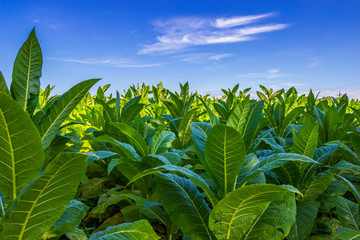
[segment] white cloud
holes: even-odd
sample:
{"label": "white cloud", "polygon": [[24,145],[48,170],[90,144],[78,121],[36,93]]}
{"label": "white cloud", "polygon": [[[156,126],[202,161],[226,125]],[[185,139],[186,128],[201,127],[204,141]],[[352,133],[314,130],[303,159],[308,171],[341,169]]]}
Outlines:
{"label": "white cloud", "polygon": [[158,63],[144,64],[134,63],[131,61],[124,59],[115,59],[111,58],[105,59],[82,59],[62,58],[48,58],[48,59],[57,61],[68,62],[85,64],[94,65],[107,65],[112,67],[121,68],[142,68],[157,67],[162,65],[162,63]]}
{"label": "white cloud", "polygon": [[220,28],[225,28],[238,26],[243,25],[250,24],[256,21],[257,20],[267,17],[273,16],[275,14],[273,13],[269,13],[265,14],[257,15],[239,16],[228,18],[220,18],[216,19],[214,26]]}
{"label": "white cloud", "polygon": [[175,58],[179,59],[182,61],[192,63],[205,63],[211,61],[220,61],[224,58],[226,58],[232,56],[232,54],[226,53],[222,54],[204,53],[191,53],[189,54],[184,54],[176,56]]}
{"label": "white cloud", "polygon": [[236,16],[228,18],[214,18],[184,17],[174,18],[167,20],[159,20],[154,22],[156,29],[160,34],[157,38],[157,42],[150,44],[144,45],[139,54],[169,53],[173,53],[192,46],[233,43],[247,41],[255,40],[258,34],[280,30],[288,27],[288,24],[268,24],[245,26],[275,14],[271,13],[266,13],[268,14],[241,16]]}
{"label": "white cloud", "polygon": [[283,73],[278,69],[270,69],[265,72],[254,72],[250,73],[242,74],[237,75],[237,77],[250,79],[253,78],[259,78],[272,79],[286,77],[291,77],[295,75],[291,74]]}
{"label": "white cloud", "polygon": [[213,55],[209,57],[209,60],[213,60],[218,61],[224,58],[231,56],[231,54],[227,54],[227,53],[225,54],[219,54]]}

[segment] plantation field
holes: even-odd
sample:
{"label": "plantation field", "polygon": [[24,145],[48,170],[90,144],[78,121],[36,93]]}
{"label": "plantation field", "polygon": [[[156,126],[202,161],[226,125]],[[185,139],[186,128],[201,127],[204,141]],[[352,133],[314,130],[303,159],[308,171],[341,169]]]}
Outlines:
{"label": "plantation field", "polygon": [[90,79],[77,84],[61,95],[51,95],[52,87],[40,88],[42,53],[34,29],[16,56],[10,88],[6,85],[4,77],[0,73],[0,239],[135,239],[191,239],[196,240],[221,239],[310,239],[314,240],[335,239],[360,239],[360,104],[358,100],[348,99],[346,94],[340,97],[319,98],[312,93],[301,95],[293,88],[274,91],[261,85],[256,99],[249,97],[250,89],[240,90],[238,85],[231,89],[223,90],[223,96],[219,98],[190,92],[188,83],[180,84],[180,91],[168,91],[160,82],[157,86],[136,85],[115,94],[108,94],[110,85],[99,87],[95,96],[88,92],[100,79]]}

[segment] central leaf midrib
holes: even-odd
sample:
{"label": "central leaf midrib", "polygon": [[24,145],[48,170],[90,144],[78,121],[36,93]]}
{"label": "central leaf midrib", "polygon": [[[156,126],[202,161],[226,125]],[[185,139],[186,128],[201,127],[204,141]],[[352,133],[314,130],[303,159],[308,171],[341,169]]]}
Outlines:
{"label": "central leaf midrib", "polygon": [[12,142],[10,132],[8,128],[8,125],[2,110],[0,109],[1,116],[4,120],[4,124],[8,138],[9,145],[10,151],[12,171],[12,176],[13,194],[13,199],[15,199],[17,194],[16,193],[16,179],[15,166],[14,151],[12,146]]}
{"label": "central leaf midrib", "polygon": [[28,92],[30,76],[31,63],[32,47],[32,38],[30,39],[29,54],[28,67],[26,83],[25,93],[24,104],[24,110],[26,113],[27,108]]}
{"label": "central leaf midrib", "polygon": [[192,200],[191,198],[185,190],[179,183],[174,180],[173,181],[174,183],[180,187],[180,188],[186,195],[191,202],[195,209],[205,228],[207,233],[211,240],[211,235],[208,230],[207,227],[207,226],[204,221],[195,204]]}
{"label": "central leaf midrib", "polygon": [[[42,143],[44,139],[47,135],[50,130],[54,125],[54,124],[60,117],[63,113],[68,107],[72,102],[75,99],[84,91],[81,91],[72,98],[71,99],[68,104],[67,103],[65,108],[63,108],[63,110],[59,113],[61,114],[58,114],[54,121],[51,121],[50,125],[46,131],[43,135],[41,139]],[[50,115],[49,116],[50,118]]]}
{"label": "central leaf midrib", "polygon": [[[47,182],[38,195],[35,200],[34,200],[30,210],[29,211],[26,217],[23,225],[22,226],[19,236],[19,240],[21,240],[23,236],[24,232],[25,234],[25,229],[27,225],[30,218],[30,216],[32,213],[32,212],[37,204],[37,203],[45,190],[48,186],[50,182],[54,179],[58,172],[59,172],[68,164],[72,162],[70,161],[68,161],[55,171],[55,173],[51,175],[50,179]],[[73,161],[75,159],[74,157]]]}
{"label": "central leaf midrib", "polygon": [[239,210],[242,205],[244,205],[244,203],[250,200],[263,194],[274,193],[279,192],[279,193],[283,191],[274,191],[276,190],[272,191],[263,192],[252,195],[249,197],[243,200],[235,209],[234,214],[232,214],[232,215],[227,228],[227,232],[226,236],[228,240],[230,237],[231,227],[232,225],[236,214]]}

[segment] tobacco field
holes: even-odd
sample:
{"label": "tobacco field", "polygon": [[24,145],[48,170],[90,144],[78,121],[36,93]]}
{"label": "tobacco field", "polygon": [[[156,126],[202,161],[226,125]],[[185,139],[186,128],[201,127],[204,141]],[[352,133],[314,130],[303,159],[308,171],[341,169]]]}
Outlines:
{"label": "tobacco field", "polygon": [[[61,95],[52,95],[53,86],[40,86],[43,55],[34,29],[19,51],[14,63],[12,80],[0,76],[0,240],[43,239],[103,239],[149,239],[191,239],[196,240],[251,239],[326,240],[360,239],[360,104],[358,100],[348,98],[346,94],[339,97],[319,98],[316,93],[300,95],[295,87],[275,91],[261,85],[256,98],[250,98],[249,89],[240,90],[238,85],[231,89],[222,89],[223,97],[217,97],[190,92],[188,83],[181,84],[178,91],[169,91],[160,82],[157,86],[140,85],[136,83],[127,89],[110,94],[109,86],[96,78],[80,82]],[[88,92],[99,80],[101,85],[94,96]]]}

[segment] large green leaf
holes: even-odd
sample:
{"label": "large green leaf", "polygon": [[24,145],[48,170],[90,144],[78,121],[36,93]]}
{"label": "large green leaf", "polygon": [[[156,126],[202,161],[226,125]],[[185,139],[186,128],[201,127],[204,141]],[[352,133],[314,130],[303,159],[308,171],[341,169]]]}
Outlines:
{"label": "large green leaf", "polygon": [[189,178],[190,181],[205,192],[209,200],[214,207],[217,202],[217,199],[210,189],[210,188],[203,178],[194,172],[186,168],[172,165],[162,165],[164,166],[159,166],[154,168],[148,169],[142,172],[135,175],[128,184],[128,185],[132,183],[145,176],[161,171],[177,172],[182,174]]}
{"label": "large green leaf", "polygon": [[190,180],[171,174],[166,174],[158,173],[157,178],[157,190],[165,211],[169,214],[170,218],[182,231],[185,234],[193,240],[208,240],[215,239],[212,234],[208,226],[208,221],[210,210],[203,197],[194,184],[192,184]]}
{"label": "large green leaf", "polygon": [[245,145],[239,133],[233,128],[219,124],[214,126],[210,132],[205,144],[205,157],[207,165],[212,174],[215,178],[218,185],[218,191],[220,196],[224,196],[235,188],[236,184],[236,179],[239,172],[244,161],[246,152]]}
{"label": "large green leaf", "polygon": [[219,120],[218,118],[211,109],[201,97],[198,97],[198,98],[203,104],[209,116],[211,125],[214,126],[218,124],[219,124]]}
{"label": "large green leaf", "polygon": [[128,193],[125,189],[125,191],[113,194],[110,194],[108,198],[106,198],[102,197],[99,201],[97,206],[92,209],[90,215],[95,214],[103,214],[109,206],[114,205],[123,200],[130,199],[131,199],[136,202],[136,204],[142,207],[145,207],[145,205],[148,201],[148,200],[134,194],[130,193]]}
{"label": "large green leaf", "polygon": [[24,186],[28,184],[33,178],[37,177],[41,170],[44,159],[42,146],[39,134],[36,128],[33,124],[29,116],[23,110],[20,104],[15,101],[8,95],[4,93],[0,93],[0,188],[4,196],[6,204],[10,204],[12,200],[16,198]]}
{"label": "large green leaf", "polygon": [[[270,170],[278,168],[283,168],[277,172],[282,173],[280,176],[286,175],[283,179],[290,179],[287,181],[292,181],[293,178],[289,172],[297,171],[290,168],[297,168],[296,163],[315,163],[317,162],[305,156],[297,154],[289,153],[277,153],[261,159],[261,161],[256,164],[249,172],[241,172],[239,178],[243,180],[239,181],[241,185],[255,178],[260,174]],[[292,163],[292,165],[285,166],[283,165]]]}
{"label": "large green leaf", "polygon": [[355,187],[350,181],[343,177],[339,175],[335,175],[339,178],[347,185],[350,192],[351,192],[358,203],[359,205],[360,203],[360,195],[358,191]]}
{"label": "large green leaf", "polygon": [[1,71],[0,72],[0,92],[2,92],[8,95],[10,95],[10,93],[6,84],[5,79]]}
{"label": "large green leaf", "polygon": [[324,146],[320,147],[315,150],[314,156],[313,158],[320,164],[315,164],[308,166],[305,170],[303,174],[303,182],[314,174],[316,170],[320,165],[322,163],[328,158],[337,150],[340,145],[341,144],[330,144],[332,145]]}
{"label": "large green leaf", "polygon": [[315,202],[311,203],[297,203],[296,217],[296,221],[292,228],[288,237],[289,240],[302,240],[307,239],[310,234],[312,231],[319,207],[319,203]]}
{"label": "large green leaf", "polygon": [[[142,172],[146,169],[150,167],[149,165],[139,161],[135,161],[131,159],[119,159],[121,160],[117,160],[116,167],[116,169],[120,172],[129,180],[133,179],[136,175]],[[148,178],[142,178],[134,184],[142,191],[143,194],[147,194],[149,185],[151,184],[151,178],[147,177]],[[117,159],[113,159],[113,161],[116,160]]]}
{"label": "large green leaf", "polygon": [[336,207],[336,211],[338,218],[340,221],[342,226],[345,227],[351,228],[359,231],[360,218],[359,211],[359,205],[343,197],[339,196],[337,198]]}
{"label": "large green leaf", "polygon": [[319,124],[317,123],[315,124],[308,121],[308,122],[304,123],[296,137],[293,145],[291,151],[293,153],[301,154],[306,156],[310,158],[313,158],[315,151],[317,147],[318,139]]}
{"label": "large green leaf", "polygon": [[155,134],[154,138],[153,136],[150,146],[151,144],[151,153],[154,154],[160,154],[166,152],[171,146],[172,141],[175,140],[175,135],[173,132],[167,131],[162,131],[161,133]]}
{"label": "large green leaf", "polygon": [[312,202],[318,198],[328,187],[331,183],[334,177],[334,173],[321,173],[309,179],[302,190],[302,192],[304,195],[301,201],[304,202]]}
{"label": "large green leaf", "polygon": [[140,158],[135,149],[129,144],[120,142],[107,135],[102,135],[93,140],[93,141],[98,142],[109,143],[116,147],[115,151],[122,155],[123,156],[131,159],[135,159],[140,161]]}
{"label": "large green leaf", "polygon": [[212,128],[211,124],[207,123],[199,122],[194,122],[189,126],[191,127],[192,135],[193,140],[195,149],[199,159],[203,165],[206,165],[205,158],[204,149],[205,151],[205,143],[209,133]]}
{"label": "large green leaf", "polygon": [[76,231],[76,227],[80,224],[82,220],[86,215],[86,214],[89,209],[89,207],[83,203],[74,199],[69,202],[64,213],[61,216],[55,223],[42,237],[46,239],[54,237],[59,237],[63,235],[71,232]]}
{"label": "large green leaf", "polygon": [[149,154],[149,150],[147,145],[145,141],[141,135],[135,129],[128,125],[124,123],[112,123],[108,125],[110,125],[118,130],[127,137],[129,141],[135,148],[139,154],[141,156],[145,156]]}
{"label": "large green leaf", "polygon": [[147,240],[156,240],[161,239],[155,232],[150,224],[147,220],[140,220],[135,222],[129,223],[125,223],[107,228],[106,230],[92,234],[89,238],[89,240],[115,240],[113,239],[122,240],[138,240],[142,239]]}
{"label": "large green leaf", "polygon": [[243,101],[239,103],[235,109],[234,109],[229,118],[226,125],[231,127],[238,131],[242,137],[243,135],[244,137],[244,133],[247,121],[248,115],[250,111],[250,101],[249,97],[246,97]]}
{"label": "large green leaf", "polygon": [[40,46],[37,38],[35,32],[34,28],[25,42],[20,49],[16,57],[14,64],[12,77],[12,81],[10,89],[12,95],[15,100],[19,102],[22,107],[23,111],[28,111],[31,115],[36,106],[38,100],[37,99],[39,95],[40,82],[42,63],[42,54]]}
{"label": "large green leaf", "polygon": [[299,116],[303,111],[304,107],[297,107],[293,109],[286,115],[286,116],[283,120],[280,127],[280,134],[282,137],[288,125],[297,118],[299,117]]}
{"label": "large green leaf", "polygon": [[278,200],[272,201],[266,209],[258,218],[252,225],[243,238],[245,240],[249,240],[268,239],[281,240],[285,238],[289,234],[290,230],[293,225],[295,221],[296,209],[296,205],[295,198],[294,194],[289,194],[288,197],[282,198]]}
{"label": "large green leaf", "polygon": [[78,185],[85,173],[87,164],[86,159],[86,155],[82,155],[74,153],[63,153],[50,162],[46,169],[44,174],[27,186],[27,191],[23,191],[16,200],[15,208],[11,211],[8,219],[3,222],[3,230],[0,234],[0,238],[5,240],[10,239],[28,240],[39,239],[45,231],[46,231],[52,226],[65,210],[68,203],[74,196],[77,190]]}
{"label": "large green leaf", "polygon": [[194,120],[196,117],[197,112],[197,108],[195,108],[187,112],[181,120],[180,125],[178,129],[178,134],[180,143],[182,148],[184,148],[188,146],[188,144],[191,140],[191,130],[190,125]]}
{"label": "large green leaf", "polygon": [[42,141],[45,150],[51,143],[59,129],[61,125],[68,116],[92,86],[101,79],[91,79],[82,82],[74,86],[68,91],[55,101],[53,105],[48,109],[46,114],[41,120],[38,127]]}
{"label": "large green leaf", "polygon": [[354,133],[350,135],[350,139],[355,152],[356,152],[357,155],[360,156],[360,133]]}
{"label": "large green leaf", "polygon": [[326,141],[330,141],[333,140],[332,138],[338,126],[340,119],[339,113],[337,111],[334,107],[329,107],[325,114],[324,123],[324,132],[326,139]]}
{"label": "large green leaf", "polygon": [[331,234],[331,240],[360,240],[360,231],[354,229],[348,228],[339,228],[337,229],[336,229],[335,233]]}
{"label": "large green leaf", "polygon": [[[103,100],[101,99],[97,97],[97,98],[94,99],[96,103],[97,103],[101,105],[103,109],[103,113],[104,119],[106,123],[109,122],[116,122],[115,110],[109,106],[109,103],[107,103]],[[99,89],[101,89],[100,86]]]}
{"label": "large green leaf", "polygon": [[245,127],[243,138],[244,141],[247,149],[250,147],[256,135],[260,125],[260,122],[262,118],[262,111],[264,107],[264,101],[259,101],[261,102],[256,102],[250,105],[250,109],[245,126],[244,129]]}
{"label": "large green leaf", "polygon": [[145,104],[139,103],[140,99],[141,101],[141,95],[130,100],[123,108],[121,114],[121,120],[124,122],[129,124],[141,111],[144,107]]}
{"label": "large green leaf", "polygon": [[[258,165],[259,161],[257,157],[254,153],[252,153],[247,155],[242,166],[240,170],[240,172],[237,178],[237,186],[236,188],[240,187],[246,184],[247,182],[243,180],[250,174],[251,174],[251,170]],[[264,173],[260,173],[251,177],[250,183],[252,184],[257,183],[266,183],[266,181]]]}
{"label": "large green leaf", "polygon": [[[251,233],[255,226],[260,229],[262,227],[255,225],[260,221],[267,221],[263,224],[264,230],[263,234],[269,234],[274,232],[274,228],[269,227],[272,224],[276,224],[276,215],[272,217],[266,216],[269,214],[263,215],[270,209],[272,201],[280,201],[290,198],[294,202],[294,194],[287,188],[270,184],[253,184],[235,190],[227,194],[215,207],[210,213],[209,226],[219,240],[225,239],[234,240],[245,238]],[[293,224],[295,219],[288,222],[290,226]],[[282,238],[271,238],[274,239],[284,239]],[[268,218],[263,220],[262,217]],[[286,230],[288,226],[286,228],[282,226]]]}

